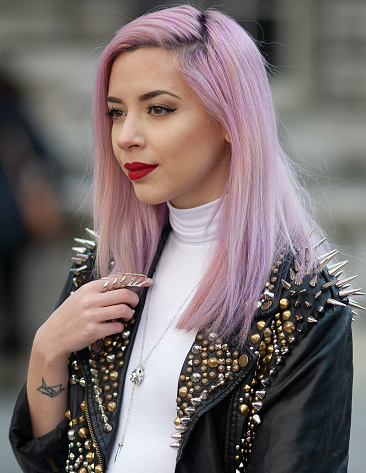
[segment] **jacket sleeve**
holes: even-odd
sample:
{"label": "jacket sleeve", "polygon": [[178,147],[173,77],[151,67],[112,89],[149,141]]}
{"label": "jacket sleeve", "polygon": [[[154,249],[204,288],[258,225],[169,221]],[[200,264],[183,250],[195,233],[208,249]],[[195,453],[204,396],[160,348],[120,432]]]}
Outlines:
{"label": "jacket sleeve", "polygon": [[13,414],[10,430],[10,441],[17,459],[23,471],[27,473],[48,473],[64,470],[68,450],[67,437],[68,423],[66,418],[51,432],[39,438],[33,438],[32,433],[32,429],[27,399],[26,388],[25,384],[18,397]]}
{"label": "jacket sleeve", "polygon": [[[25,384],[20,393],[16,402],[10,428],[9,439],[16,457],[22,469],[26,473],[46,473],[64,470],[67,455],[67,435],[68,425],[66,417],[54,430],[39,438],[33,438],[32,429],[26,391],[26,386]],[[72,286],[72,276],[70,273],[62,292],[57,307],[69,296]]]}
{"label": "jacket sleeve", "polygon": [[327,309],[322,317],[295,344],[283,364],[278,367],[278,373],[268,390],[261,413],[261,423],[258,427],[253,442],[249,463],[249,473],[269,472],[274,473],[343,473],[347,471],[351,410],[352,382],[352,355],[351,312],[348,307],[336,306]]}

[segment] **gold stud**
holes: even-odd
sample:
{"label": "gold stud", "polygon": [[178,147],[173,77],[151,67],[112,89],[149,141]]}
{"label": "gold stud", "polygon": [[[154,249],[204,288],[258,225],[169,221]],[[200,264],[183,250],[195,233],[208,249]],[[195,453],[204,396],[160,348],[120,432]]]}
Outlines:
{"label": "gold stud", "polygon": [[89,435],[89,431],[86,427],[82,427],[84,428],[79,429],[78,434],[81,438],[87,438]]}
{"label": "gold stud", "polygon": [[107,408],[109,412],[113,412],[116,408],[116,402],[112,401],[113,402],[109,402],[107,405]]}
{"label": "gold stud", "polygon": [[208,364],[210,368],[216,368],[219,364],[219,362],[218,358],[214,357],[212,357],[207,360],[207,364]]}
{"label": "gold stud", "polygon": [[285,298],[284,298],[280,300],[279,304],[281,309],[287,309],[289,306],[289,300]]}
{"label": "gold stud", "polygon": [[112,381],[116,381],[118,378],[118,372],[116,371],[112,371],[109,376]]}
{"label": "gold stud", "polygon": [[252,335],[250,339],[252,344],[257,344],[260,340],[260,335],[256,333]]}
{"label": "gold stud", "polygon": [[257,324],[257,329],[260,331],[265,327],[266,323],[267,322],[260,320],[262,321],[258,321]]}
{"label": "gold stud", "polygon": [[188,388],[186,386],[182,386],[179,390],[179,396],[182,397],[186,397],[188,393]]}
{"label": "gold stud", "polygon": [[291,316],[291,312],[289,310],[285,310],[282,314],[282,319],[284,320],[288,320]]}
{"label": "gold stud", "polygon": [[94,452],[88,452],[85,457],[89,464],[90,463],[93,461],[94,457]]}
{"label": "gold stud", "polygon": [[272,332],[270,328],[268,326],[264,332],[264,337],[270,337],[272,336]]}
{"label": "gold stud", "polygon": [[283,328],[287,333],[291,333],[292,332],[295,330],[295,326],[292,321],[288,321],[283,324]]}
{"label": "gold stud", "polygon": [[246,354],[242,354],[239,358],[239,363],[240,367],[246,367],[248,365],[249,359],[247,355]]}
{"label": "gold stud", "polygon": [[249,407],[245,404],[241,404],[240,406],[239,404],[238,410],[239,414],[244,415],[248,414],[249,412]]}

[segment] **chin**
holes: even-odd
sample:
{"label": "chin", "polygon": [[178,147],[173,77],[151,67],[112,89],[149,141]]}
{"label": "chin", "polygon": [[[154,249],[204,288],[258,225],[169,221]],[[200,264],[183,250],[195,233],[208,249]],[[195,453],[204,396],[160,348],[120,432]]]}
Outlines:
{"label": "chin", "polygon": [[135,190],[135,194],[138,200],[143,203],[145,204],[152,205],[157,205],[166,202],[169,200],[161,196],[155,196],[150,194],[146,196],[146,193],[136,192],[136,188]]}

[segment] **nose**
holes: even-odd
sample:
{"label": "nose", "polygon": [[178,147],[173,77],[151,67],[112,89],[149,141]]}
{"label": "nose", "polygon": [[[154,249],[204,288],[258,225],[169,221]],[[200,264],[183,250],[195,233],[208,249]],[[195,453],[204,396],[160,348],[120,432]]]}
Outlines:
{"label": "nose", "polygon": [[130,115],[128,115],[124,120],[118,132],[117,137],[117,144],[120,149],[127,151],[135,147],[143,149],[146,145],[146,142],[144,134],[139,122],[138,119]]}

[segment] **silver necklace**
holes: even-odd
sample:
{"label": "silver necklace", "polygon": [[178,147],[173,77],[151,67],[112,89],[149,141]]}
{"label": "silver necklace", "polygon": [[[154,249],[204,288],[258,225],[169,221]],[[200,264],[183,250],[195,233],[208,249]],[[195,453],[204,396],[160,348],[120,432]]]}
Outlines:
{"label": "silver necklace", "polygon": [[140,385],[144,379],[146,365],[150,357],[168,331],[172,326],[189,298],[198,285],[196,284],[184,300],[178,310],[156,342],[146,357],[142,361],[147,330],[148,317],[152,292],[152,288],[150,289],[146,312],[142,343],[139,363],[131,373],[130,380],[133,384],[130,400],[123,432],[119,442],[114,460],[116,462],[123,446],[124,440],[126,435],[128,423],[130,416],[136,385]]}

